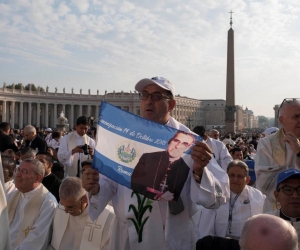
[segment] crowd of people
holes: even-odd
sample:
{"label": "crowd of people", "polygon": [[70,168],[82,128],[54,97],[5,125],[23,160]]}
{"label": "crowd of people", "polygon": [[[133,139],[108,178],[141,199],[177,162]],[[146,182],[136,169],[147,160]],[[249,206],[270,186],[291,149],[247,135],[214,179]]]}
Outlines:
{"label": "crowd of people", "polygon": [[[245,134],[230,134],[214,129],[207,131],[201,124],[191,130],[171,117],[171,111],[176,107],[175,88],[170,81],[162,77],[141,79],[135,86],[141,100],[141,117],[160,124],[180,130],[169,142],[168,150],[142,156],[132,176],[132,190],[100,174],[92,166],[96,143],[96,128],[91,128],[88,118],[84,116],[78,117],[74,129],[67,132],[58,131],[53,128],[39,129],[29,124],[20,130],[12,128],[6,121],[0,124],[1,178],[0,193],[0,249],[19,250],[44,249],[79,249],[144,250],[153,249],[188,250],[192,249],[293,250],[299,249],[300,223],[300,99],[284,99],[277,115],[282,128],[269,128],[261,133]],[[165,168],[164,183],[171,185],[171,168],[181,169],[181,191],[164,193],[150,198],[136,193],[140,186],[135,187],[135,182],[141,185],[147,181],[146,171],[150,176],[152,166],[156,168]],[[186,162],[179,156],[190,146],[192,161]],[[164,161],[148,164],[146,170],[144,162],[154,162],[157,157],[163,157]],[[203,140],[196,142],[190,134],[202,136]],[[171,147],[179,152],[176,156],[171,151]],[[163,183],[158,179],[156,190]],[[168,193],[173,199],[166,199]],[[105,143],[104,138],[97,143]]]}

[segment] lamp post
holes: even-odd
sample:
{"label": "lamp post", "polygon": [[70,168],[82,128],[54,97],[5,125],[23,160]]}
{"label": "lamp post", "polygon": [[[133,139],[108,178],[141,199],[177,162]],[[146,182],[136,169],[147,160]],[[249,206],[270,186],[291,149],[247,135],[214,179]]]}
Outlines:
{"label": "lamp post", "polygon": [[190,128],[190,122],[194,120],[193,119],[189,117],[186,117],[186,119],[188,123],[188,128]]}

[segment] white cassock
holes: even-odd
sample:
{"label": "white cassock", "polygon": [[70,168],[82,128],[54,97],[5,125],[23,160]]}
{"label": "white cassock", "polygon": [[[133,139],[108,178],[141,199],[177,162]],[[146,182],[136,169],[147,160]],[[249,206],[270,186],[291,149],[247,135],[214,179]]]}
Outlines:
{"label": "white cassock", "polygon": [[7,195],[15,190],[16,190],[16,188],[13,180],[6,182],[5,185],[5,189],[6,195]]}
{"label": "white cassock", "polygon": [[1,157],[1,153],[0,155],[0,250],[10,250],[10,240],[9,231],[7,230],[9,227],[8,213],[6,197],[5,190],[4,180],[2,162]]}
{"label": "white cassock", "polygon": [[[198,212],[197,203],[209,208],[216,208],[225,203],[227,197],[229,197],[228,178],[227,174],[218,166],[216,161],[213,158],[203,172],[201,184],[197,183],[192,174],[192,166],[188,177],[180,196],[182,200],[184,207],[183,211],[175,215],[170,214],[169,203],[165,201],[152,201],[141,195],[135,193],[131,190],[115,182],[104,176],[99,177],[100,191],[97,196],[92,196],[89,200],[89,213],[91,218],[94,219],[101,213],[111,199],[116,216],[113,227],[110,244],[110,250],[149,250],[157,249],[162,250],[166,249],[179,250],[188,250],[195,249],[197,237],[197,227],[195,222],[192,217]],[[167,125],[180,130],[190,132],[190,130],[172,118]],[[138,218],[139,212],[143,214],[142,218]],[[141,229],[139,235],[136,229],[137,227]]]}
{"label": "white cassock", "polygon": [[[199,227],[199,238],[202,238],[208,235],[214,236],[225,237],[239,238],[241,234],[242,229],[246,220],[252,216],[262,213],[265,199],[265,196],[258,190],[252,187],[247,185],[235,201],[236,194],[231,191],[231,199],[227,203],[223,205],[219,208],[214,210],[210,210],[203,208],[202,211],[198,227]],[[232,211],[232,221],[229,220],[230,202],[234,204]]]}
{"label": "white cassock", "polygon": [[88,214],[88,209],[84,209],[83,213],[78,216],[73,216],[60,209],[57,208],[55,213],[53,225],[53,231],[51,244],[48,248],[48,250],[52,249],[59,250],[71,249],[74,250],[104,250],[108,249],[110,236],[114,218],[114,212],[111,206],[107,205],[103,211],[94,222],[91,220]]}
{"label": "white cassock", "polygon": [[86,135],[82,136],[78,135],[76,131],[75,131],[68,134],[62,138],[58,152],[58,159],[65,167],[65,171],[67,176],[76,176],[78,171],[78,159],[79,161],[79,165],[81,170],[81,163],[89,158],[91,159],[91,155],[86,155],[83,153],[76,153],[72,155],[72,149],[79,145],[83,145],[86,144],[90,146],[90,147],[94,149],[95,147],[95,141]]}
{"label": "white cassock", "polygon": [[7,196],[8,204],[8,209],[10,224],[9,228],[11,240],[11,250],[32,249],[46,249],[49,243],[51,236],[51,224],[57,204],[56,198],[41,184],[35,189],[26,193],[21,193],[17,190],[14,191]]}
{"label": "white cassock", "polygon": [[219,165],[220,165],[225,172],[227,172],[227,168],[229,163],[233,160],[226,147],[223,142],[216,140],[212,138],[208,137],[206,142],[213,152],[214,153],[214,157]]}
{"label": "white cassock", "polygon": [[282,140],[283,136],[283,129],[280,129],[278,132],[267,137],[260,139],[258,143],[257,152],[255,159],[256,186],[262,193],[266,195],[266,200],[264,210],[266,212],[276,209],[276,201],[274,196],[274,192],[276,188],[277,177],[279,173],[289,168],[295,168],[300,170],[300,159],[296,155],[291,149],[288,143],[284,143]]}
{"label": "white cassock", "polygon": [[54,149],[61,147],[60,146],[61,141],[63,138],[64,137],[60,137],[60,138],[57,142],[55,139],[51,139],[51,140],[48,144],[48,146],[53,148]]}

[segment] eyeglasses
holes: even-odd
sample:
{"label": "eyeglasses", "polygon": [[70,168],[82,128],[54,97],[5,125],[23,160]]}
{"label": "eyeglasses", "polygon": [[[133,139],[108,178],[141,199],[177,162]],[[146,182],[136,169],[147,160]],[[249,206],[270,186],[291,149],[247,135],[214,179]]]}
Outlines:
{"label": "eyeglasses", "polygon": [[300,99],[300,98],[285,98],[282,102],[280,106],[279,107],[277,115],[277,118],[279,118],[279,112],[285,102],[287,103],[291,103],[295,101],[299,101]]}
{"label": "eyeglasses", "polygon": [[290,196],[293,195],[294,191],[296,190],[297,193],[300,197],[300,186],[296,187],[296,188],[288,186],[284,186],[280,188],[279,187],[278,191],[282,190],[282,192],[286,195]]}
{"label": "eyeglasses", "polygon": [[20,173],[23,175],[29,174],[27,173],[29,172],[25,169],[20,169],[19,167],[15,169],[14,172],[15,174]]}
{"label": "eyeglasses", "polygon": [[34,132],[31,132],[25,135],[24,133],[24,137],[28,137],[29,135],[33,133]]}
{"label": "eyeglasses", "polygon": [[[67,206],[68,211],[67,212],[68,213],[74,213],[76,208],[80,202],[80,207],[82,207],[82,201],[83,197],[78,201],[77,200],[76,205],[72,206]],[[58,209],[59,209],[66,212],[66,209],[65,206],[63,206],[60,202],[58,205]]]}
{"label": "eyeglasses", "polygon": [[173,139],[172,142],[174,142],[178,144],[182,144],[183,146],[188,147],[190,144],[187,142],[182,142],[178,139]]}
{"label": "eyeglasses", "polygon": [[158,101],[162,99],[164,97],[166,99],[171,99],[170,97],[159,92],[155,92],[150,94],[151,93],[145,92],[141,92],[143,93],[139,93],[139,99],[142,100],[147,100],[150,95],[152,101]]}

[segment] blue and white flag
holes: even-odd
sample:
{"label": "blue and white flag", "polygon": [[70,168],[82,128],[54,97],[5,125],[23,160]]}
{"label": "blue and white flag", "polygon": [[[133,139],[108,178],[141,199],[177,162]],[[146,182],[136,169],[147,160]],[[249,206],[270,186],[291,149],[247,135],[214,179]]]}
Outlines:
{"label": "blue and white flag", "polygon": [[150,121],[118,108],[106,102],[102,102],[100,112],[97,131],[97,141],[93,161],[93,168],[116,182],[129,188],[152,199],[159,200],[177,200],[188,175],[192,161],[190,154],[190,148],[196,140],[202,140],[202,138],[173,128]]}

